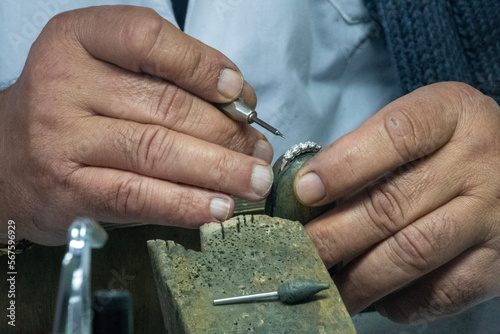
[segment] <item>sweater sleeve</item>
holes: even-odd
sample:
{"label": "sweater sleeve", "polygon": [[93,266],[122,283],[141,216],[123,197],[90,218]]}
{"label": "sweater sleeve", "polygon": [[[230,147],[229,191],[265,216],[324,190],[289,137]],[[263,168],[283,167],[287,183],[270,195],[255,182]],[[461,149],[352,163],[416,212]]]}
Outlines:
{"label": "sweater sleeve", "polygon": [[489,0],[470,1],[466,0],[417,0],[411,1],[389,0],[365,0],[372,13],[383,28],[387,43],[392,54],[404,92],[409,92],[421,86],[442,81],[461,81],[471,85],[491,96],[498,102],[500,101],[500,19],[500,2]]}

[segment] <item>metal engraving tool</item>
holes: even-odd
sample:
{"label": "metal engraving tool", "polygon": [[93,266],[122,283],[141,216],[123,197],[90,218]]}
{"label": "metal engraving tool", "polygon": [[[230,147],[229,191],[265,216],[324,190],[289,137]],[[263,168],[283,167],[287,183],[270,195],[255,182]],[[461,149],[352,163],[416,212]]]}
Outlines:
{"label": "metal engraving tool", "polygon": [[257,112],[251,108],[244,102],[242,98],[238,98],[230,103],[222,104],[218,104],[217,107],[225,114],[233,120],[250,124],[254,122],[261,126],[275,135],[285,138],[281,132],[275,128],[263,121],[257,117]]}
{"label": "metal engraving tool", "polygon": [[226,298],[213,300],[213,304],[216,305],[231,304],[236,303],[256,301],[263,301],[277,299],[285,303],[292,304],[303,300],[321,291],[329,288],[329,284],[307,279],[295,279],[280,285],[277,291]]}

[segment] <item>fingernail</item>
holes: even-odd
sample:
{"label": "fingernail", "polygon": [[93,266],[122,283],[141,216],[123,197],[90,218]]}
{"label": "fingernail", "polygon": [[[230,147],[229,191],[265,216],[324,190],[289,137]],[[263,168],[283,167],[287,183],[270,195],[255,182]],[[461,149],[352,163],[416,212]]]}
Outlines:
{"label": "fingernail", "polygon": [[271,163],[272,162],[273,154],[273,148],[271,144],[268,141],[264,140],[258,140],[255,145],[254,147],[253,156],[254,157],[261,159],[267,162],[267,163]]}
{"label": "fingernail", "polygon": [[270,190],[273,182],[273,174],[272,169],[268,166],[255,165],[253,169],[251,180],[251,186],[253,191],[257,194],[262,197],[266,196]]}
{"label": "fingernail", "polygon": [[226,68],[220,72],[220,74],[217,88],[220,94],[224,96],[229,99],[234,99],[239,96],[242,89],[244,83],[244,79],[241,73],[240,73],[228,68]]}
{"label": "fingernail", "polygon": [[325,197],[326,193],[325,188],[320,178],[316,173],[310,172],[299,178],[295,184],[295,192],[298,198],[302,203],[310,205],[314,204]]}
{"label": "fingernail", "polygon": [[224,221],[228,219],[230,214],[230,209],[231,205],[229,200],[228,199],[218,198],[213,198],[210,204],[210,210],[213,218],[219,221]]}

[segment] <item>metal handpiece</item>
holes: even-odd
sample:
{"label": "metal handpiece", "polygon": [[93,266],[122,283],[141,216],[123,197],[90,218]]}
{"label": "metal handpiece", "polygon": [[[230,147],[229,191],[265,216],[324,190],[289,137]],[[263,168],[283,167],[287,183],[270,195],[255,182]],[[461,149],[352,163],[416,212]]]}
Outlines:
{"label": "metal handpiece", "polygon": [[68,250],[62,262],[62,267],[60,278],[55,317],[53,328],[53,334],[71,333],[72,334],[90,334],[92,329],[92,315],[90,293],[90,280],[91,248],[100,248],[107,242],[107,234],[101,226],[91,219],[87,218],[77,218],[72,224],[68,231]]}
{"label": "metal handpiece", "polygon": [[275,135],[285,138],[281,132],[275,128],[263,121],[257,117],[257,112],[251,108],[244,102],[242,98],[239,98],[229,103],[223,104],[219,104],[218,107],[221,111],[233,120],[250,124],[254,122],[261,126]]}

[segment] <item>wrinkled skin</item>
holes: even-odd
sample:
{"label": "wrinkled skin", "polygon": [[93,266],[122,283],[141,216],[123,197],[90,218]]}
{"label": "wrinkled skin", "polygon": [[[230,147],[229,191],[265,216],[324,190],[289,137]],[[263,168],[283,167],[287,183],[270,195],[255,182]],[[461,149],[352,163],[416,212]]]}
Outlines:
{"label": "wrinkled skin", "polygon": [[326,265],[330,266],[344,259],[354,259],[334,277],[342,296],[351,315],[374,303],[381,314],[396,322],[418,322],[454,314],[500,294],[500,107],[492,99],[463,83],[448,82],[435,84],[421,88],[391,103],[351,133],[347,134],[316,155],[298,172],[294,184],[295,192],[304,204],[318,206],[337,200],[340,205],[305,226]]}
{"label": "wrinkled skin", "polygon": [[[241,95],[251,106],[256,104],[255,93],[234,64],[222,54],[183,33],[152,10],[129,6],[105,6],[81,9],[61,14],[50,20],[32,47],[21,76],[12,86],[0,93],[0,231],[7,231],[6,224],[9,219],[16,221],[16,237],[47,245],[64,244],[68,226],[76,216],[89,216],[99,220],[121,223],[138,222],[180,226],[194,228],[209,221],[222,221],[232,215],[234,204],[231,195],[257,201],[266,196],[272,182],[271,168],[272,148],[263,135],[252,127],[231,121],[214,107],[212,103],[226,103]],[[3,232],[0,242],[8,240]]]}

